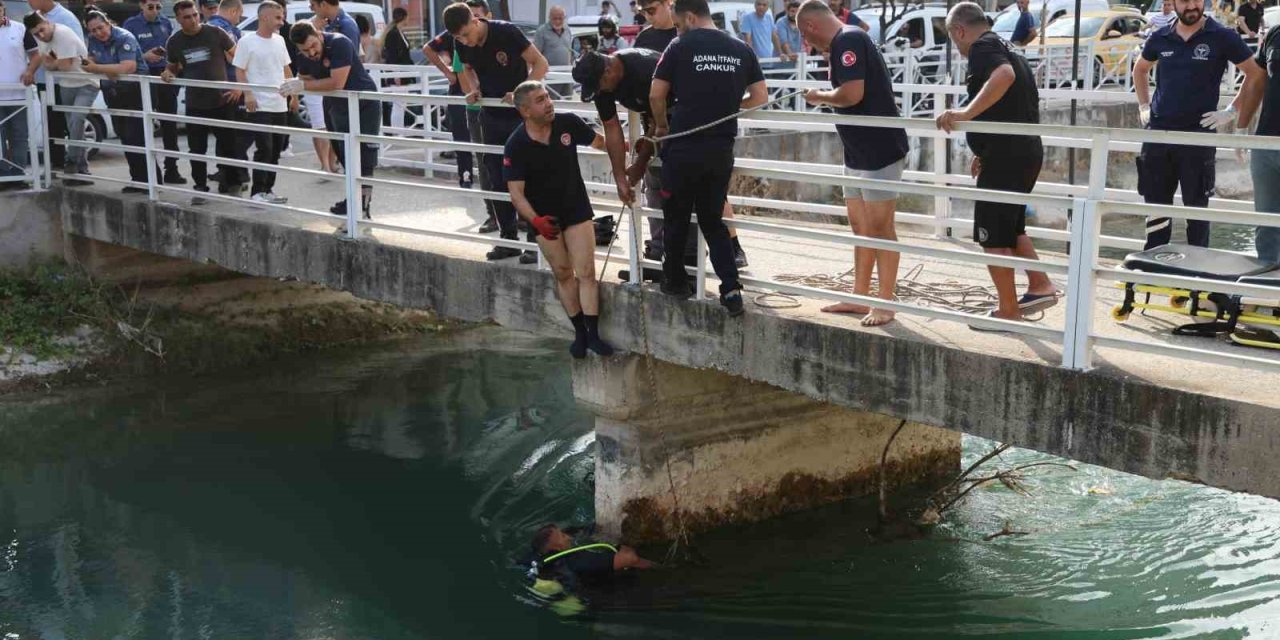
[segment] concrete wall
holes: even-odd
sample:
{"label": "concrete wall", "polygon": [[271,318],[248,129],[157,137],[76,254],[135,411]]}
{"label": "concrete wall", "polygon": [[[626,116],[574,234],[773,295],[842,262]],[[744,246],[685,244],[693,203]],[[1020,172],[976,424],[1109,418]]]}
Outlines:
{"label": "concrete wall", "polygon": [[30,192],[25,194],[0,197],[0,268],[23,268],[35,263],[60,259],[63,255],[63,244],[62,217],[57,205],[57,197],[49,194],[41,195]]}
{"label": "concrete wall", "polygon": [[[1151,477],[1177,476],[1197,479],[1210,485],[1280,497],[1280,436],[1274,409],[1233,399],[1168,388],[1103,371],[1084,372],[957,349],[920,339],[901,338],[810,323],[801,318],[754,311],[730,320],[715,303],[682,301],[620,285],[602,286],[603,330],[621,349],[642,352],[641,313],[652,328],[650,347],[656,358],[686,367],[711,368],[834,404],[956,430]],[[298,278],[353,292],[357,296],[440,312],[467,321],[491,320],[514,329],[569,336],[550,273],[366,242],[346,242],[328,233],[95,194],[62,190],[40,198],[5,198],[62,212],[66,232],[196,262],[210,261],[250,275]]]}

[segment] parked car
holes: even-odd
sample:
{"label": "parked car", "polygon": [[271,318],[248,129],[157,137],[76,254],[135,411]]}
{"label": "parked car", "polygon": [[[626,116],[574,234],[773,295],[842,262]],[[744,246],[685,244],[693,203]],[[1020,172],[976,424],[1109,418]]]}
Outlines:
{"label": "parked car", "polygon": [[[1007,40],[1011,38],[1018,21],[1019,11],[1016,2],[999,13],[992,28],[998,35]],[[1045,24],[1051,24],[1058,18],[1075,10],[1075,0],[1048,0],[1048,14]],[[1080,0],[1082,14],[1088,12],[1106,12],[1111,8],[1106,0]],[[1028,9],[1037,28],[1041,23],[1041,15],[1045,7],[1046,0],[1031,0]]]}
{"label": "parked car", "polygon": [[[378,34],[385,28],[386,20],[383,8],[379,5],[369,4],[361,2],[344,2],[339,2],[339,7],[352,16],[364,15],[373,23],[374,35]],[[286,3],[286,20],[290,23],[311,19],[314,15],[308,1]],[[257,29],[257,3],[244,5],[244,18],[238,27],[242,31],[252,31]]]}
{"label": "parked car", "polygon": [[[1148,24],[1147,18],[1134,9],[1115,8],[1109,11],[1082,13],[1080,17],[1080,44],[1082,48],[1090,45],[1094,46],[1093,67],[1093,77],[1096,83],[1109,76],[1120,78],[1126,77],[1131,71],[1133,60],[1130,53],[1143,42],[1139,34]],[[1070,45],[1074,43],[1075,25],[1074,14],[1066,14],[1051,23],[1045,31],[1045,45]],[[1071,56],[1064,56],[1063,61],[1069,68]]]}

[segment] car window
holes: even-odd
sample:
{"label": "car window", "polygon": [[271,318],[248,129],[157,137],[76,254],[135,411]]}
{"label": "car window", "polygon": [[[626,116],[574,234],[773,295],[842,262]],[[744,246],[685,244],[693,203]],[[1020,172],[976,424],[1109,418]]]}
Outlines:
{"label": "car window", "polygon": [[712,13],[712,19],[718,30],[725,30],[725,14],[722,12]]}
{"label": "car window", "polygon": [[[1072,37],[1074,33],[1074,17],[1068,16],[1051,23],[1045,32],[1045,37]],[[1105,19],[1100,17],[1082,17],[1080,23],[1080,33],[1082,38],[1088,38],[1097,35]]]}
{"label": "car window", "polygon": [[256,31],[257,20],[258,19],[254,18],[240,27],[241,31],[244,32]]}
{"label": "car window", "polygon": [[939,16],[932,19],[932,24],[934,35],[933,45],[939,45],[943,44],[949,40],[945,24],[945,16]]}

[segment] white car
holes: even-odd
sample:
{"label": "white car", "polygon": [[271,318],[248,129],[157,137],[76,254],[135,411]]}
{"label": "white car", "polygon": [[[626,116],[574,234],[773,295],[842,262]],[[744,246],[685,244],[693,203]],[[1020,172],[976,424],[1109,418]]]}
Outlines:
{"label": "white car", "polygon": [[[382,6],[360,2],[340,2],[338,6],[352,16],[363,15],[370,20],[373,26],[373,33],[375,37],[385,28],[386,20]],[[308,20],[315,16],[308,1],[301,2],[289,2],[286,6],[286,21],[292,24],[302,20]],[[257,9],[258,3],[245,3],[243,11],[244,17],[238,27],[243,32],[256,30],[257,24]]]}

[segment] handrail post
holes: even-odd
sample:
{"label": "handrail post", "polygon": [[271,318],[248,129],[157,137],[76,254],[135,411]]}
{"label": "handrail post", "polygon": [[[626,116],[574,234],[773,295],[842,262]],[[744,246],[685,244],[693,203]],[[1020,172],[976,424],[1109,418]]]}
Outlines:
{"label": "handrail post", "polygon": [[55,113],[56,101],[55,87],[53,73],[46,71],[45,82],[46,89],[44,106],[46,110],[45,117],[41,119],[43,123],[42,132],[44,146],[43,187],[47,189],[52,187],[52,148],[50,132],[51,120]]}
{"label": "handrail post", "polygon": [[346,140],[346,147],[344,151],[346,206],[346,235],[348,239],[355,239],[359,237],[358,228],[359,213],[361,209],[359,177],[361,168],[358,137],[361,133],[361,129],[359,117],[359,101],[354,93],[349,93],[346,98],[347,105],[348,132],[344,133]]}
{"label": "handrail post", "polygon": [[[796,81],[801,82],[806,80],[807,58],[807,54],[802,46],[802,50],[795,56],[796,68]],[[794,98],[794,110],[798,112],[805,112],[806,103],[802,94],[797,94]]]}
{"label": "handrail post", "polygon": [[32,126],[35,122],[37,111],[40,107],[36,86],[28,86],[26,93],[26,111],[23,115],[26,119],[28,134],[27,138],[28,152],[28,165],[26,170],[31,180],[32,188],[41,189],[41,168],[38,144],[35,136],[31,135]]}
{"label": "handrail post", "polygon": [[[694,299],[699,300],[707,299],[705,291],[707,274],[706,269],[706,261],[707,245],[704,237],[700,229],[694,230],[697,240],[696,259],[696,284],[694,294]],[[676,248],[677,251],[683,251],[683,248]],[[671,247],[666,247],[667,252],[671,250]]]}
{"label": "handrail post", "polygon": [[916,82],[915,56],[909,48],[905,55],[904,87],[902,97],[902,101],[903,107],[901,113],[906,117],[914,117],[914,112],[913,97],[910,89],[905,87],[909,87]]}
{"label": "handrail post", "polygon": [[1097,262],[1100,227],[1100,214],[1098,210],[1098,201],[1092,199],[1076,198],[1072,206],[1076,213],[1071,219],[1071,251],[1069,255],[1067,294],[1067,308],[1065,322],[1062,367],[1083,371],[1092,368],[1092,333],[1096,278],[1095,270]]}
{"label": "handrail post", "polygon": [[[946,185],[948,177],[946,170],[946,156],[948,152],[947,139],[944,135],[939,135],[932,138],[933,144],[933,166],[936,185]],[[946,222],[950,216],[950,200],[945,196],[934,196],[935,238],[941,239],[950,234]],[[936,91],[933,98],[933,108],[935,118],[943,112],[945,107],[945,94],[941,91]]]}
{"label": "handrail post", "polygon": [[157,173],[157,161],[155,157],[154,122],[152,118],[153,108],[150,89],[151,83],[150,76],[143,76],[140,83],[142,106],[142,122],[144,141],[144,157],[147,164],[147,170],[148,182],[147,187],[149,200],[153,201],[157,200],[157,186],[161,178]]}
{"label": "handrail post", "polygon": [[[637,211],[637,203],[633,200],[629,218],[629,245],[628,249],[629,275],[629,284],[640,285],[642,281],[642,269],[640,261],[643,250],[642,228]],[[633,149],[639,140],[641,119],[638,113],[633,111],[628,113],[628,122],[629,138]],[[615,233],[620,232],[619,228],[615,225]]]}

